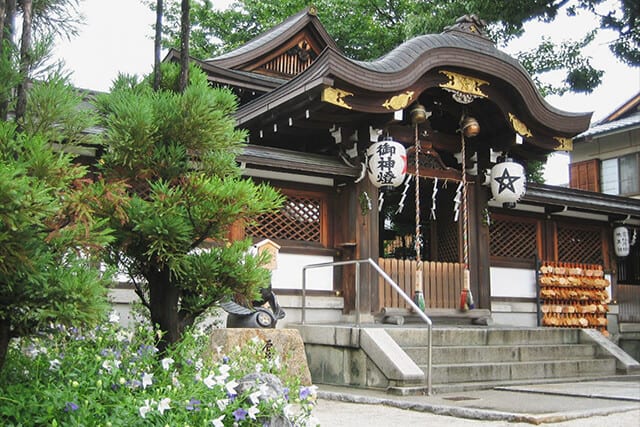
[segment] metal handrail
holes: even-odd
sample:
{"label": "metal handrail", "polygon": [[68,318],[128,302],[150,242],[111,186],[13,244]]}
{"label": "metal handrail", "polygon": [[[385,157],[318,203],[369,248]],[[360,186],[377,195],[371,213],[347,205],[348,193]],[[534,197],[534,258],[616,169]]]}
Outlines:
{"label": "metal handrail", "polygon": [[302,287],[301,324],[306,324],[306,271],[309,269],[350,265],[355,264],[356,268],[355,274],[356,296],[355,300],[356,322],[356,326],[360,328],[360,264],[368,264],[375,269],[378,273],[405,301],[421,318],[428,326],[428,341],[427,392],[428,396],[432,394],[432,330],[433,322],[393,280],[380,266],[371,259],[367,258],[368,259],[331,262],[306,265],[302,270]]}

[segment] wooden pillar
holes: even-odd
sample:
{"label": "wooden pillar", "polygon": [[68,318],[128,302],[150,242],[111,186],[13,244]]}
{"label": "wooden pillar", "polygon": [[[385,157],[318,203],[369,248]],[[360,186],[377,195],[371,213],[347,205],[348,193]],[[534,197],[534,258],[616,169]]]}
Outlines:
{"label": "wooden pillar", "polygon": [[489,190],[475,180],[469,182],[468,190],[469,222],[469,241],[470,249],[469,253],[471,290],[475,300],[477,308],[490,308],[490,242],[489,227],[485,225],[484,213],[489,197]]}
{"label": "wooden pillar", "polygon": [[[338,199],[338,209],[336,209],[336,223],[340,225],[336,231],[337,243],[340,250],[340,261],[370,259],[377,262],[379,252],[378,229],[379,220],[378,211],[378,189],[366,178],[357,183],[348,185],[342,189]],[[361,264],[360,269],[360,288],[359,301],[361,314],[370,314],[373,307],[377,307],[378,297],[377,275],[368,264]],[[356,266],[343,266],[341,276],[342,288],[345,314],[355,314],[355,276]]]}

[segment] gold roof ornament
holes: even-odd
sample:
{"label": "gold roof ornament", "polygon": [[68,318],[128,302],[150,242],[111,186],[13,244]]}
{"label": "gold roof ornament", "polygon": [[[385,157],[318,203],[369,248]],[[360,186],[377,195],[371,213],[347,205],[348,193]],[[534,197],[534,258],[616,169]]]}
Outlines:
{"label": "gold roof ornament", "polygon": [[440,70],[439,72],[447,76],[449,80],[445,83],[441,83],[439,86],[452,93],[453,99],[462,104],[467,104],[478,98],[487,98],[488,96],[482,91],[481,86],[485,85],[489,85],[489,82],[480,79],[445,70]]}
{"label": "gold roof ornament", "polygon": [[511,123],[512,128],[520,135],[523,137],[532,137],[533,135],[526,125],[521,121],[513,114],[509,112],[509,119]]}
{"label": "gold roof ornament", "polygon": [[340,89],[332,87],[325,87],[322,92],[321,99],[322,102],[326,102],[340,107],[348,109],[352,109],[352,106],[345,102],[344,98],[348,96],[353,96],[354,94],[350,92]]}
{"label": "gold roof ornament", "polygon": [[414,91],[408,91],[396,95],[386,100],[382,105],[384,108],[392,110],[400,110],[406,108],[413,99]]}
{"label": "gold roof ornament", "polygon": [[573,149],[573,142],[572,138],[562,137],[555,136],[557,137],[552,138],[557,141],[559,144],[555,149],[557,151],[572,151]]}

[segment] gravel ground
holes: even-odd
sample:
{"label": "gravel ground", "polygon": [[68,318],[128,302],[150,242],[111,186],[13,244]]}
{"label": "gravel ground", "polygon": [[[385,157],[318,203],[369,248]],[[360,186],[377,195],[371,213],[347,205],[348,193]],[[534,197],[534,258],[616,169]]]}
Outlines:
{"label": "gravel ground", "polygon": [[[427,426],[431,427],[450,426],[462,426],[523,427],[533,425],[528,423],[515,423],[504,421],[485,421],[459,418],[409,410],[400,409],[383,405],[362,404],[320,399],[314,411],[314,415],[319,422],[321,426],[388,427]],[[640,406],[639,409],[603,416],[593,416],[589,418],[581,418],[563,422],[542,424],[546,426],[577,427],[640,427]]]}

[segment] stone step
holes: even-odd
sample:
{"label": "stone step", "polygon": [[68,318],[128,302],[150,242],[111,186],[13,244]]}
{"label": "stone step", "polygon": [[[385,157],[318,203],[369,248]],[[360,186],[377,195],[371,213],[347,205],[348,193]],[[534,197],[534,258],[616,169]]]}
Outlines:
{"label": "stone step", "polygon": [[[500,381],[464,382],[444,384],[432,384],[432,392],[435,394],[445,394],[458,393],[477,390],[482,390],[521,385],[531,385],[561,383],[576,383],[592,381],[617,381],[629,379],[628,376],[612,375],[603,376],[599,375],[597,376],[587,376],[563,378],[556,379],[552,378],[532,379]],[[412,386],[406,387],[391,387],[387,390],[390,394],[403,395],[422,395],[427,393],[427,387],[423,385],[419,387]]]}
{"label": "stone step", "polygon": [[[549,361],[521,362],[513,363],[485,363],[436,365],[432,365],[432,384],[443,384],[477,382],[499,382],[547,378],[552,379],[589,376],[607,376],[616,374],[615,359],[577,359],[575,360]],[[421,364],[421,368],[426,374],[427,366]]]}
{"label": "stone step", "polygon": [[[567,344],[576,344],[580,342],[580,329],[550,328],[546,329],[542,328],[531,329],[521,328],[495,328],[451,327],[449,328],[433,328],[432,342],[433,346],[455,346],[508,345]],[[426,346],[428,342],[428,330],[425,326],[421,328],[385,328],[388,334],[402,347],[411,347]]]}
{"label": "stone step", "polygon": [[[495,346],[453,346],[443,347],[437,346],[432,348],[432,364],[443,364],[489,362],[520,362],[577,359],[587,359],[596,357],[596,346],[591,344],[554,344],[550,345]],[[428,352],[427,347],[406,347],[402,349],[419,365],[428,363]]]}

